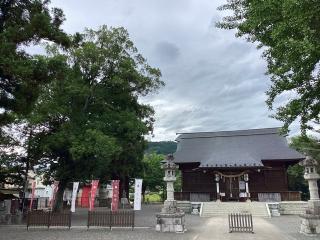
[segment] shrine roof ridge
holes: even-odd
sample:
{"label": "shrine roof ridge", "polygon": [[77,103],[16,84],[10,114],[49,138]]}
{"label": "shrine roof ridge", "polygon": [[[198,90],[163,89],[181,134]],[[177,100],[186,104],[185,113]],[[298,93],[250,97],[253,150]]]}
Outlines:
{"label": "shrine roof ridge", "polygon": [[223,131],[217,131],[191,132],[179,132],[175,134],[179,135],[176,140],[179,141],[179,139],[183,139],[202,138],[225,137],[241,136],[258,135],[275,134],[279,134],[281,128],[279,127],[275,127],[273,128],[250,129],[233,130]]}

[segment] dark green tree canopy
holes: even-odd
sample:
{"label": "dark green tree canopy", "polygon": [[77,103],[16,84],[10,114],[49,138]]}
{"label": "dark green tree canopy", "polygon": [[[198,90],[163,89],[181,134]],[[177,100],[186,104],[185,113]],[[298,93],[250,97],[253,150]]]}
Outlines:
{"label": "dark green tree canopy", "polygon": [[152,152],[154,153],[151,153],[145,154],[143,161],[143,170],[142,174],[143,182],[143,190],[142,188],[143,194],[147,188],[149,191],[160,192],[158,191],[164,187],[164,183],[163,179],[164,175],[164,171],[161,167],[161,161],[165,160],[165,155],[159,154]]}
{"label": "dark green tree canopy", "polygon": [[[320,174],[320,144],[319,139],[312,136],[300,135],[302,136],[296,136],[291,138],[290,146],[303,154],[308,155],[314,158],[318,163],[317,169]],[[295,165],[288,168],[288,173],[289,189],[295,191],[302,191],[302,196],[305,200],[309,199],[309,190],[308,185],[304,178],[304,168],[298,164]]]}
{"label": "dark green tree canopy", "polygon": [[267,92],[268,98],[267,103],[271,110],[274,108],[278,96],[283,95],[289,100],[276,109],[275,118],[284,122],[284,130],[287,131],[289,126],[294,120],[299,119],[301,124],[301,128],[303,132],[310,127],[310,122],[315,121],[319,121],[320,111],[320,5],[320,1],[316,0],[270,0],[266,1],[256,0],[227,0],[227,3],[219,8],[221,10],[231,10],[233,14],[224,18],[217,26],[224,29],[236,29],[238,38],[244,36],[249,41],[258,43],[258,46],[264,48],[263,57],[267,60],[268,66],[267,74],[271,76],[272,84],[270,88]]}
{"label": "dark green tree canopy", "polygon": [[109,28],[102,26],[98,31],[88,30],[83,34],[78,34],[73,37],[74,45],[65,51],[52,44],[48,48],[50,56],[60,60],[61,69],[55,80],[44,86],[35,108],[30,119],[33,123],[42,126],[43,130],[36,134],[36,142],[39,143],[38,154],[48,178],[53,177],[61,181],[84,180],[101,177],[110,179],[114,177],[133,176],[141,164],[146,143],[143,136],[153,130],[153,109],[148,105],[141,103],[138,98],[155,90],[164,84],[160,79],[160,71],[149,66],[134,46],[126,30],[122,28]]}
{"label": "dark green tree canopy", "polygon": [[39,89],[40,85],[54,78],[56,66],[56,60],[43,56],[36,56],[28,54],[24,49],[28,46],[41,43],[43,40],[50,41],[66,46],[69,46],[69,39],[65,33],[59,28],[64,20],[64,16],[62,10],[55,8],[51,10],[47,7],[50,1],[34,0],[2,0],[0,3],[0,107],[2,110],[0,116],[0,126],[9,123],[15,118],[14,114],[27,114],[32,110],[33,104],[39,94]]}
{"label": "dark green tree canopy", "polygon": [[320,139],[317,138],[313,136],[309,136],[301,135],[302,136],[298,136],[291,138],[291,141],[290,146],[303,154],[311,156],[313,158],[318,161],[318,170],[320,170]]}
{"label": "dark green tree canopy", "polygon": [[173,141],[161,141],[159,142],[148,142],[148,147],[146,151],[146,153],[152,153],[154,152],[158,154],[162,154],[164,155],[171,154],[175,152],[177,147],[177,143]]}

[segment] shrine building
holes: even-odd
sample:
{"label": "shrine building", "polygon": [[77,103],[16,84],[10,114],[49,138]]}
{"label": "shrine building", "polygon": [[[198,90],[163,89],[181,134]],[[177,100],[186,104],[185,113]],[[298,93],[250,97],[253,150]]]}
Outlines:
{"label": "shrine building", "polygon": [[175,200],[186,200],[194,202],[200,202],[220,200],[223,201],[244,201],[248,200],[257,201],[296,201],[301,200],[300,192],[289,191],[288,184],[287,170],[289,166],[296,164],[305,158],[304,156],[288,146],[286,138],[279,134],[279,128],[266,128],[259,129],[213,132],[181,133],[176,139],[178,143],[177,149],[174,155],[174,162],[179,165],[182,176],[182,192],[175,192]]}

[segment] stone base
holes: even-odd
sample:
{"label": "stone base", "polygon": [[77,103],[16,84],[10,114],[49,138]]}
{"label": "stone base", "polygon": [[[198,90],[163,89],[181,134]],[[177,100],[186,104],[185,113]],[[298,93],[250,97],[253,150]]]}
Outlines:
{"label": "stone base", "polygon": [[175,213],[160,213],[156,215],[157,218],[156,231],[161,232],[170,232],[183,233],[186,231],[185,224],[185,216],[184,212],[179,212]]}
{"label": "stone base", "polygon": [[279,207],[279,203],[268,203],[268,208],[269,206],[270,213],[272,217],[276,217],[280,216]]}
{"label": "stone base", "polygon": [[307,214],[320,215],[320,200],[309,200],[308,203],[308,207]]}
{"label": "stone base", "polygon": [[181,211],[177,206],[177,202],[174,200],[165,200],[164,205],[161,211],[161,213],[167,214],[170,213],[170,214],[179,213]]}
{"label": "stone base", "polygon": [[315,235],[320,234],[320,215],[305,214],[301,214],[303,215],[300,215],[301,219],[301,222],[300,233],[308,235]]}

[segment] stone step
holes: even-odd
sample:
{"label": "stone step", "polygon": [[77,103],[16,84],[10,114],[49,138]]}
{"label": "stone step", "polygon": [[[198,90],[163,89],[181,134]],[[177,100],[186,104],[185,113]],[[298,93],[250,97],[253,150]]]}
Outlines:
{"label": "stone step", "polygon": [[190,201],[177,201],[177,207],[184,211],[186,213],[191,213],[192,206]]}
{"label": "stone step", "polygon": [[281,215],[295,215],[304,214],[306,211],[308,204],[307,202],[301,201],[297,201],[295,202],[280,202],[279,205],[279,211]]}
{"label": "stone step", "polygon": [[227,215],[230,213],[246,212],[250,213],[254,216],[265,217],[270,217],[269,212],[267,208],[266,203],[254,202],[239,203],[238,201],[237,203],[231,202],[209,202],[207,203],[203,203],[202,208],[202,212],[201,216],[205,217],[214,216],[220,216]]}

